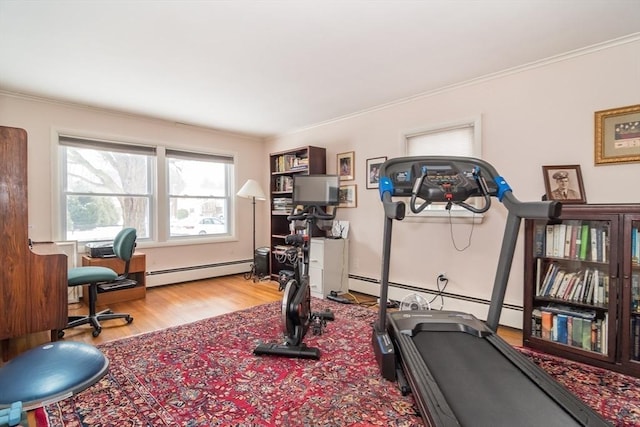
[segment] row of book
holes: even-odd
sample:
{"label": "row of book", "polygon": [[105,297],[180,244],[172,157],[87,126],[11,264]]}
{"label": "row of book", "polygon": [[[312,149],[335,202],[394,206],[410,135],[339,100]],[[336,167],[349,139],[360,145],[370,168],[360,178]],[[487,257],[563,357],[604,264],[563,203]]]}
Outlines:
{"label": "row of book", "polygon": [[640,317],[636,316],[631,316],[631,355],[633,360],[640,361]]}
{"label": "row of book", "polygon": [[272,209],[274,213],[288,213],[292,211],[293,207],[293,203],[291,197],[273,197],[273,205]]}
{"label": "row of book", "polygon": [[274,172],[300,171],[308,169],[309,161],[308,157],[300,157],[294,154],[284,154],[274,158]]}
{"label": "row of book", "polygon": [[274,182],[274,191],[279,192],[291,192],[293,189],[293,177],[285,175],[276,176]]}
{"label": "row of book", "polygon": [[[543,278],[537,277],[536,295],[540,297],[546,297],[560,299],[566,301],[595,305],[606,305],[609,300],[609,277],[607,273],[595,268],[588,268],[575,271],[568,271],[560,264],[556,262],[550,262]],[[538,272],[540,272],[542,267],[542,262],[538,258]]]}
{"label": "row of book", "polygon": [[541,257],[565,258],[585,261],[600,262],[609,262],[609,223],[604,221],[590,221],[572,220],[557,224],[537,223],[535,228],[534,245],[534,256]]}
{"label": "row of book", "polygon": [[603,318],[597,318],[595,311],[578,310],[574,308],[558,305],[550,305],[537,308],[532,311],[532,336],[578,348],[603,354],[608,354],[608,313],[604,313]]}

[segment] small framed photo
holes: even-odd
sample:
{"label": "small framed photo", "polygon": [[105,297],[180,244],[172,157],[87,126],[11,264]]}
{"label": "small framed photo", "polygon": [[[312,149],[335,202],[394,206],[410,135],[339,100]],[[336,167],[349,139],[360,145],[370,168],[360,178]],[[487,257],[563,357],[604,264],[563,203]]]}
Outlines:
{"label": "small framed photo", "polygon": [[355,155],[354,151],[337,154],[337,160],[338,176],[341,181],[345,181],[354,180],[355,176]]}
{"label": "small framed photo", "polygon": [[351,184],[349,185],[341,185],[339,188],[339,192],[338,196],[339,202],[338,208],[353,208],[357,207],[357,184]]}
{"label": "small framed photo", "polygon": [[554,166],[542,166],[547,200],[561,201],[562,203],[573,204],[586,204],[586,199],[580,165],[556,165]]}
{"label": "small framed photo", "polygon": [[379,176],[380,168],[387,159],[386,155],[383,157],[371,158],[366,160],[366,166],[367,180],[366,189],[375,189],[379,187],[379,182],[380,174]]}
{"label": "small framed photo", "polygon": [[599,111],[595,112],[595,165],[613,164],[620,163],[640,162],[640,105],[634,105],[625,107]]}

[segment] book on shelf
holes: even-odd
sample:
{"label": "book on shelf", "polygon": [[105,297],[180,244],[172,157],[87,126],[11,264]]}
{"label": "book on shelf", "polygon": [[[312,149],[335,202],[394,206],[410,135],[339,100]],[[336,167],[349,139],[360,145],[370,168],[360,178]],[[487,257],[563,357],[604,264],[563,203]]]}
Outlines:
{"label": "book on shelf", "polygon": [[588,245],[589,247],[589,225],[587,224],[583,224],[581,230],[581,246],[579,255],[579,259],[582,260],[586,260]]}
{"label": "book on shelf", "polygon": [[542,338],[542,313],[540,309],[534,308],[532,311],[531,335],[537,337]]}
{"label": "book on shelf", "polygon": [[549,224],[546,227],[545,254],[546,257],[553,257],[553,252],[554,248],[553,244],[554,240],[554,226]]}
{"label": "book on shelf", "polygon": [[543,339],[607,355],[608,349],[608,313],[604,313],[601,317],[597,317],[595,311],[584,310],[571,307],[553,304],[537,307],[534,315],[532,311],[532,330],[536,332],[538,322],[540,326],[540,335],[535,335]]}
{"label": "book on shelf", "polygon": [[556,317],[556,341],[564,344],[568,344],[568,316],[565,314],[557,314]]}
{"label": "book on shelf", "polygon": [[640,313],[640,272],[634,271],[631,276],[631,311],[634,313]]}
{"label": "book on shelf", "polygon": [[539,222],[535,222],[534,241],[534,257],[541,257],[545,256],[545,242],[546,224]]}
{"label": "book on shelf", "polygon": [[274,171],[278,172],[299,171],[308,169],[309,164],[309,160],[307,156],[301,156],[294,154],[283,154],[275,157],[274,162]]}
{"label": "book on shelf", "polygon": [[551,335],[553,314],[549,311],[541,310],[541,339],[551,340]]}
{"label": "book on shelf", "polygon": [[640,361],[640,317],[636,316],[632,316],[630,320],[631,322],[631,354],[633,360]]}
{"label": "book on shelf", "polygon": [[633,265],[638,265],[640,262],[640,239],[638,235],[639,231],[638,227],[632,225],[631,234],[631,260]]}

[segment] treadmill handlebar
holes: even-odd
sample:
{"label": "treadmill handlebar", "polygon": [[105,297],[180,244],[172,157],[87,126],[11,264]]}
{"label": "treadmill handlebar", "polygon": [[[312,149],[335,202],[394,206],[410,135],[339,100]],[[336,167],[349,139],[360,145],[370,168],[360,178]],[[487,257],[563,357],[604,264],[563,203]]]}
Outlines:
{"label": "treadmill handlebar", "polygon": [[[447,156],[415,156],[389,159],[381,166],[379,186],[379,192],[387,218],[402,220],[406,210],[404,201],[393,202],[393,197],[411,197],[411,210],[417,213],[433,202],[441,202],[458,205],[475,213],[484,213],[490,206],[489,197],[496,197],[515,217],[531,219],[553,219],[559,217],[561,212],[561,203],[554,201],[521,202],[513,194],[511,187],[492,165],[481,159],[469,157]],[[481,197],[485,199],[485,205],[481,208],[477,208],[464,202],[469,198]],[[418,197],[425,201],[416,208],[416,201]]]}

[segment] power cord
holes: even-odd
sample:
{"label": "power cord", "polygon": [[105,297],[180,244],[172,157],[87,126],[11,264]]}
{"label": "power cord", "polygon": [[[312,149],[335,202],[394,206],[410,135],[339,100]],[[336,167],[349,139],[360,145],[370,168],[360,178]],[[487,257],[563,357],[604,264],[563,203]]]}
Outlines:
{"label": "power cord", "polygon": [[450,234],[452,242],[454,247],[457,251],[462,252],[469,248],[471,245],[471,241],[473,233],[475,226],[475,212],[471,219],[471,229],[469,233],[468,240],[466,246],[462,248],[458,248],[453,231],[453,223],[451,215],[451,210],[447,208],[449,215]]}
{"label": "power cord", "polygon": [[[436,285],[438,292],[428,303],[430,306],[439,296],[441,299],[441,305],[439,309],[437,310],[442,310],[444,306],[444,298],[443,293],[446,288],[448,284],[449,280],[444,274],[439,274],[436,279]],[[443,281],[444,282],[444,286],[440,289],[440,285]]]}

